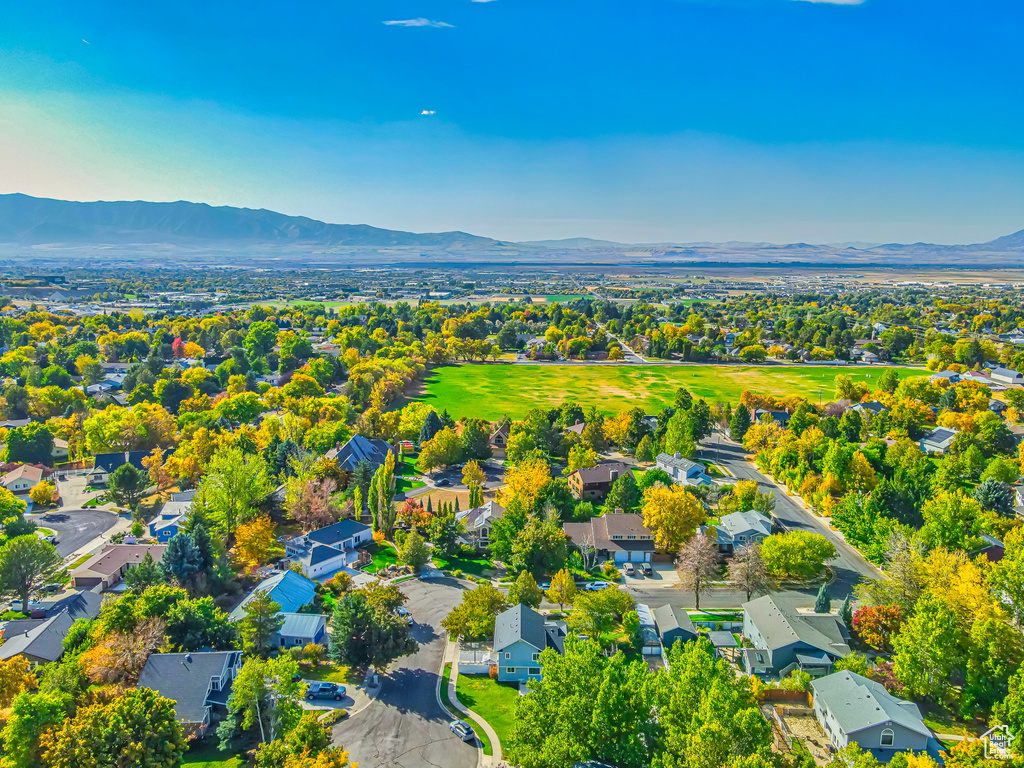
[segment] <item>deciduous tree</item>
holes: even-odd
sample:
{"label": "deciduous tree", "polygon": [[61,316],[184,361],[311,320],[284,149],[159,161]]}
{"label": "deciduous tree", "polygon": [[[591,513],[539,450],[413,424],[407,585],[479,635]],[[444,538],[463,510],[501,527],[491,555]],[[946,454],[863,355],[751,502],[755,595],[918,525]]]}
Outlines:
{"label": "deciduous tree", "polygon": [[682,543],[692,536],[696,529],[705,519],[705,512],[699,501],[682,486],[658,487],[650,487],[644,494],[642,510],[644,525],[653,532],[656,547],[663,551],[676,551]]}
{"label": "deciduous tree", "polygon": [[700,609],[700,597],[711,590],[713,581],[719,576],[720,558],[716,542],[703,534],[697,534],[681,545],[676,562],[676,566],[683,588],[692,591],[694,595],[696,608]]}
{"label": "deciduous tree", "polygon": [[28,601],[30,594],[54,577],[61,563],[61,559],[52,544],[44,541],[34,534],[30,534],[10,539],[0,547],[0,591],[16,594],[20,599],[22,612],[28,613]]}

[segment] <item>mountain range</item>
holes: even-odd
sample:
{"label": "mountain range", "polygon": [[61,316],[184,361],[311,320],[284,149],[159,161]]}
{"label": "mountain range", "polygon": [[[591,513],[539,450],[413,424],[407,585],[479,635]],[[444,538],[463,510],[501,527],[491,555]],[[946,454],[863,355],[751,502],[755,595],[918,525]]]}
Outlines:
{"label": "mountain range", "polygon": [[271,259],[282,253],[290,262],[329,263],[331,253],[352,263],[408,262],[425,259],[456,262],[579,263],[658,263],[825,264],[920,266],[1024,265],[1024,230],[984,243],[963,245],[846,243],[817,245],[804,243],[782,244],[744,242],[624,244],[584,237],[516,243],[458,232],[416,233],[384,229],[360,224],[335,224],[271,211],[187,202],[78,202],[32,197],[18,193],[0,195],[0,252],[18,259],[27,247],[36,259],[45,253],[117,253],[136,261],[148,255],[173,254],[168,263],[239,263],[241,254],[258,262],[261,254]]}

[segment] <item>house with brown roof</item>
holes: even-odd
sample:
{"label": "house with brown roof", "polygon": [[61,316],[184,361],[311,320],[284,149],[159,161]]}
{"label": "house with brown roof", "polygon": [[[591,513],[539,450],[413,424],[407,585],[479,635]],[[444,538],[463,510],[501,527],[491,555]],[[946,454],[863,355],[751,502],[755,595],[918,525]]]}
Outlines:
{"label": "house with brown roof", "polygon": [[129,569],[140,564],[148,551],[154,561],[160,561],[168,545],[162,544],[112,544],[106,546],[102,551],[92,557],[71,573],[72,585],[77,588],[94,588],[98,586],[105,590],[115,586]]}
{"label": "house with brown roof", "polygon": [[575,498],[581,501],[602,501],[610,490],[613,483],[620,477],[631,471],[628,465],[617,461],[610,461],[598,464],[593,467],[577,469],[567,477],[567,482],[571,491]]}
{"label": "house with brown roof", "polygon": [[15,494],[27,494],[45,478],[44,469],[29,464],[25,464],[0,477],[0,485]]}
{"label": "house with brown roof", "polygon": [[593,518],[586,522],[563,523],[563,530],[575,546],[582,548],[587,547],[595,550],[599,558],[621,562],[649,562],[655,550],[654,535],[643,523],[641,514],[616,512]]}
{"label": "house with brown roof", "polygon": [[503,455],[506,448],[510,434],[510,424],[506,421],[499,425],[491,434],[489,442],[492,449],[495,453],[499,452]]}

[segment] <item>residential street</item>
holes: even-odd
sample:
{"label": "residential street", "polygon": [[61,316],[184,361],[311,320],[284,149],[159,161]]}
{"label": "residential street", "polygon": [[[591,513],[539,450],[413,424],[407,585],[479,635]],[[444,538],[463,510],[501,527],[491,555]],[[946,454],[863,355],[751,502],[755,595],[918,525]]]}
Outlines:
{"label": "residential street", "polygon": [[364,710],[333,728],[333,741],[349,752],[350,760],[358,762],[361,768],[472,768],[477,765],[479,750],[455,737],[448,728],[449,717],[441,708],[436,694],[446,641],[440,622],[461,599],[464,586],[451,579],[438,579],[428,581],[410,580],[401,585],[409,600],[407,607],[416,623],[412,633],[420,644],[420,652],[399,660],[383,678],[383,686],[378,698]]}
{"label": "residential street", "polygon": [[[738,479],[756,481],[762,491],[772,491],[776,497],[775,517],[788,530],[806,530],[823,535],[835,545],[839,556],[829,564],[836,571],[836,581],[829,587],[833,599],[843,600],[861,580],[882,578],[881,572],[869,563],[835,531],[830,528],[819,518],[805,508],[745,459],[746,454],[742,447],[723,436],[718,447],[717,434],[703,445],[698,453],[700,457],[713,460],[722,465]],[[710,445],[713,439],[716,445]]]}
{"label": "residential street", "polygon": [[119,518],[115,513],[100,509],[73,509],[61,508],[37,514],[30,514],[25,516],[40,526],[54,530],[58,539],[56,547],[59,554],[64,557],[87,545],[108,531],[118,522]]}

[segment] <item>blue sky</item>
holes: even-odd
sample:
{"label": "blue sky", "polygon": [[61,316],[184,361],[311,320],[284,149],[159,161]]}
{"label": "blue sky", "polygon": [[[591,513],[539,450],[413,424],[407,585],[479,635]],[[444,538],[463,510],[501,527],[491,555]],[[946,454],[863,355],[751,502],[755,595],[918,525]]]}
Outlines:
{"label": "blue sky", "polygon": [[903,241],[978,242],[1024,228],[1024,61],[1020,56],[1024,7],[1013,0],[865,0],[861,3],[794,0],[373,0],[134,3],[31,1],[7,8],[0,32],[0,191],[75,199],[184,199],[278,210],[332,221],[425,231],[459,229],[509,240],[585,236],[632,242],[758,240],[781,242]]}

